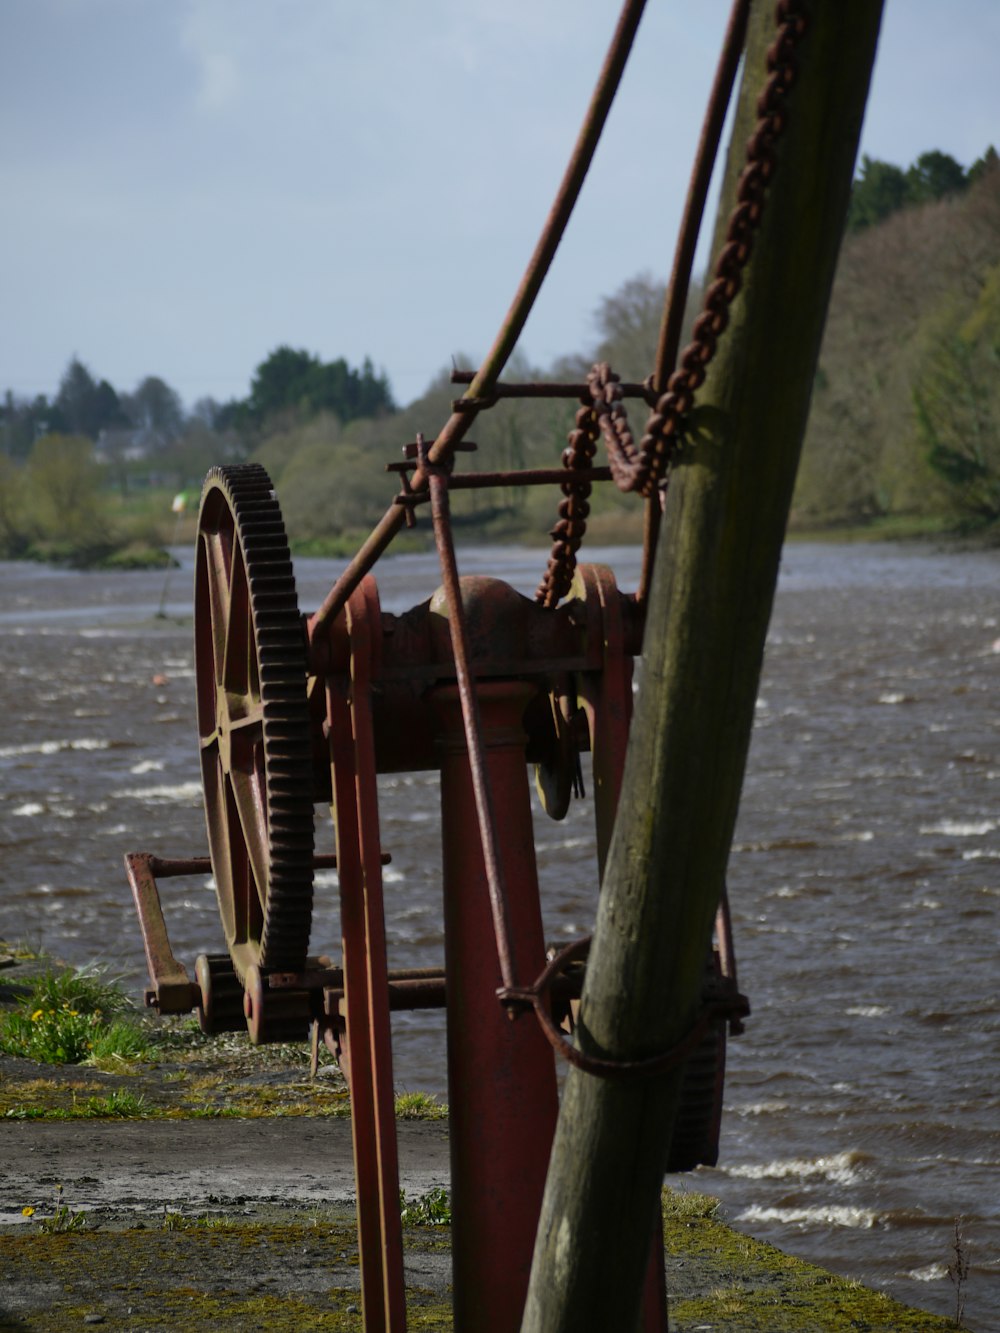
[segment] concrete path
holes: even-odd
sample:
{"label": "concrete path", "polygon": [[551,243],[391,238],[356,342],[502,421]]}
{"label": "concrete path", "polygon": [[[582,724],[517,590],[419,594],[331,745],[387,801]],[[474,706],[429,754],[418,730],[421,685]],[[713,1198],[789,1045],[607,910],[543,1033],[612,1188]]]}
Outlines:
{"label": "concrete path", "polygon": [[[350,1121],[291,1117],[253,1120],[219,1119],[168,1121],[7,1122],[0,1136],[0,1223],[20,1220],[23,1206],[50,1207],[57,1184],[63,1185],[61,1199],[73,1209],[192,1209],[233,1204],[294,1203],[305,1205],[349,1203],[355,1195]],[[398,1121],[401,1186],[410,1197],[449,1183],[447,1121]]]}

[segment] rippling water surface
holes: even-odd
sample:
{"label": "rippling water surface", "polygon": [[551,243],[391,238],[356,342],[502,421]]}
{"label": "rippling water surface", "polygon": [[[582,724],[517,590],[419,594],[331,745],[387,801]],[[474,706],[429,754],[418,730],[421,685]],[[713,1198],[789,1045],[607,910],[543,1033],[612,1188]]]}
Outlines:
{"label": "rippling water surface", "polygon": [[[1000,908],[1000,602],[1000,557],[877,547],[788,547],[770,633],[745,793],[729,874],[742,987],[754,1005],[745,1036],[731,1043],[721,1166],[683,1180],[722,1198],[731,1221],[778,1245],[945,1314],[955,1307],[948,1277],[957,1216],[972,1261],[966,1318],[973,1330],[1000,1329],[1000,1028],[996,965]],[[144,974],[142,949],[120,860],[127,849],[189,855],[206,847],[194,736],[189,567],[170,576],[166,620],[154,616],[164,585],[162,574],[90,575],[0,564],[0,935],[34,942],[75,963],[108,958],[140,989]],[[441,957],[436,776],[418,773],[382,779],[382,843],[393,855],[386,886],[392,965],[425,965]],[[548,936],[568,939],[591,928],[596,890],[589,811],[579,804],[561,825],[539,816],[536,830]],[[396,1084],[445,1092],[443,1033],[439,1015],[403,1015],[396,1024]],[[211,880],[186,880],[162,886],[176,952],[187,961],[221,940]],[[398,557],[378,566],[384,609],[402,610],[430,594],[437,582],[433,557]],[[499,573],[527,592],[538,576],[538,554],[504,550],[465,553],[463,571]],[[334,948],[338,935],[334,875],[319,874],[314,949]],[[303,610],[317,606],[338,571],[334,562],[302,560],[295,564]],[[624,589],[635,587],[636,553],[590,551],[587,558],[612,564]]]}

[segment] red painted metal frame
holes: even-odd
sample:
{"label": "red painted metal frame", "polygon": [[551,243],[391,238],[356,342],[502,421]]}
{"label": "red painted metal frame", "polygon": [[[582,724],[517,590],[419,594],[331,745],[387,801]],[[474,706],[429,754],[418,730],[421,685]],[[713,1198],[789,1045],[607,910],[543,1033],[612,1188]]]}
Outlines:
{"label": "red painted metal frame", "polygon": [[[520,1006],[501,1004],[510,982],[534,980],[546,969],[527,775],[553,702],[563,709],[571,744],[592,748],[598,861],[603,864],[618,799],[632,706],[632,656],[641,638],[641,616],[605,567],[581,566],[566,606],[547,611],[493,578],[459,578],[447,524],[446,477],[432,475],[446,584],[430,601],[401,616],[382,616],[374,578],[364,579],[333,626],[312,640],[310,658],[319,674],[337,839],[337,857],[316,857],[316,864],[336,864],[340,874],[343,966],[309,958],[304,972],[254,973],[247,1021],[260,1040],[276,1039],[314,1016],[341,1058],[351,1091],[364,1316],[367,1333],[404,1333],[406,1318],[390,1032],[391,1010],[447,1005],[451,1129],[455,1326],[459,1333],[514,1333],[520,1322],[558,1103],[553,1053],[535,1019]],[[376,773],[412,767],[441,769],[445,968],[391,973],[386,949]],[[208,860],[168,861],[133,853],[126,861],[144,931],[156,1002],[167,1012],[196,1006],[199,991],[170,951],[154,875],[207,872]],[[666,1329],[662,1233],[657,1225],[653,1235],[642,1328],[647,1333]],[[560,1022],[580,981],[561,975],[549,994]],[[506,969],[500,937],[508,939]]]}
{"label": "red painted metal frame", "polygon": [[[446,970],[448,978],[448,1047],[454,1315],[455,1333],[511,1333],[520,1327],[558,1104],[554,1056],[532,1015],[512,1020],[497,1001],[502,981],[483,846],[476,835],[477,807],[470,772],[470,758],[458,687],[444,684],[430,696],[440,725],[443,868]],[[497,840],[506,894],[506,916],[519,963],[535,974],[544,967],[545,956],[522,722],[525,706],[538,687],[519,681],[490,681],[477,684],[484,776],[503,837]]]}
{"label": "red painted metal frame", "polygon": [[375,655],[381,647],[381,618],[375,581],[368,576],[350,597],[345,616],[349,647],[349,685],[345,691],[343,678],[327,678],[327,731],[330,748],[340,889],[346,1029],[342,1042],[343,1064],[350,1088],[362,1281],[362,1299],[366,1333],[401,1333],[407,1327],[391,1049],[389,980],[386,951],[377,790],[370,692]]}
{"label": "red painted metal frame", "polygon": [[[496,579],[459,579],[448,527],[445,476],[430,472],[445,584],[426,607],[382,623],[374,580],[368,576],[351,598],[328,643],[327,718],[341,883],[346,1023],[339,1042],[352,1093],[366,1330],[404,1329],[402,1253],[398,1222],[396,1161],[388,1019],[392,1003],[386,957],[379,862],[375,732],[379,710],[389,707],[397,727],[412,733],[403,747],[383,736],[382,763],[440,767],[441,781],[455,1323],[456,1333],[514,1333],[520,1324],[558,1104],[553,1052],[533,1017],[505,1011],[497,999],[521,971],[533,979],[546,965],[533,837],[524,713],[566,672],[557,663],[573,661],[594,754],[599,853],[604,855],[618,797],[631,711],[631,642],[636,636],[609,570],[581,567],[574,612],[545,612]],[[661,1228],[654,1229],[642,1327],[648,1333],[667,1328]],[[417,716],[430,704],[436,724],[430,731]]]}

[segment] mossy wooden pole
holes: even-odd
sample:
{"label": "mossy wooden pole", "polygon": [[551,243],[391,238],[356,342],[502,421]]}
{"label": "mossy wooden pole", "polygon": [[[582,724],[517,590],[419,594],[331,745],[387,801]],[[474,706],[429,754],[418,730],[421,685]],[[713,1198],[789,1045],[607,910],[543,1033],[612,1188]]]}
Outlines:
{"label": "mossy wooden pole", "polygon": [[[649,604],[641,687],[636,703],[619,812],[608,858],[577,1037],[584,1050],[620,1059],[638,1059],[666,1050],[686,1034],[697,1008],[705,957],[737,813],[773,593],[830,288],[841,238],[881,14],[881,0],[814,0],[803,6],[810,24],[800,46],[799,75],[787,99],[788,122],[744,284],[694,413],[695,436],[672,480]],[[677,1071],[631,1083],[601,1079],[573,1069],[568,1076],[543,1203],[522,1333],[583,1333],[635,1329],[679,1081]],[[719,217],[727,218],[765,75],[765,52],[773,36],[773,4],[757,3],[751,15],[743,82]]]}

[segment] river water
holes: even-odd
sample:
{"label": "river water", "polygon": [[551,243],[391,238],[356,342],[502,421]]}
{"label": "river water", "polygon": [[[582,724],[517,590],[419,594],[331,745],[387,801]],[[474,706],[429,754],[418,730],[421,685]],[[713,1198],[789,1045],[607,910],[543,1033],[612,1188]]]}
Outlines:
{"label": "river water", "polygon": [[[731,1043],[720,1167],[682,1178],[684,1186],[717,1194],[737,1227],[926,1308],[950,1314],[955,1296],[947,1275],[958,1217],[971,1263],[965,1319],[973,1330],[1000,1329],[1000,1015],[996,965],[1000,907],[1000,554],[867,546],[793,545],[786,549],[769,639],[744,798],[729,873],[741,986],[754,1005],[745,1036]],[[0,936],[34,943],[73,963],[105,959],[139,990],[145,981],[142,948],[120,859],[130,849],[177,856],[206,848],[194,736],[189,554],[174,574],[81,574],[28,565],[0,566]],[[436,775],[418,774],[382,779],[382,842],[393,855],[386,881],[391,966],[427,965],[441,959]],[[591,928],[595,890],[589,810],[577,802],[564,824],[539,817],[536,831],[547,935],[566,940]],[[446,1093],[440,1015],[399,1015],[394,1036],[396,1085]],[[210,879],[162,885],[176,953],[187,962],[222,943]],[[377,568],[384,610],[402,610],[429,595],[438,581],[433,557],[386,558]],[[496,573],[528,592],[539,574],[538,553],[506,550],[464,552],[462,571]],[[335,949],[338,934],[334,875],[319,874],[312,949]],[[295,563],[302,608],[314,609],[339,571],[336,561],[301,560]],[[623,589],[636,586],[635,551],[587,551],[613,566]],[[319,842],[333,849],[325,816]]]}

